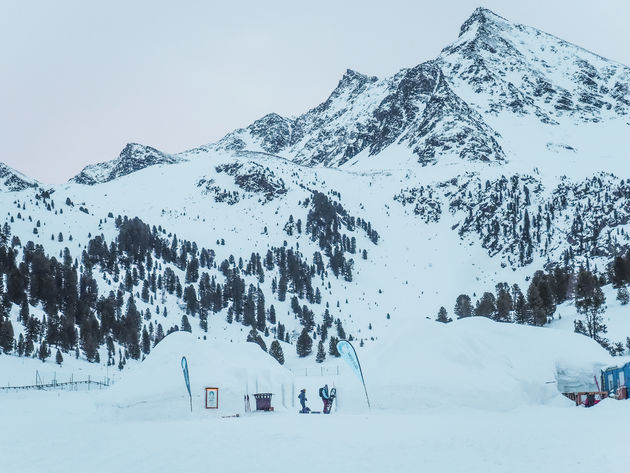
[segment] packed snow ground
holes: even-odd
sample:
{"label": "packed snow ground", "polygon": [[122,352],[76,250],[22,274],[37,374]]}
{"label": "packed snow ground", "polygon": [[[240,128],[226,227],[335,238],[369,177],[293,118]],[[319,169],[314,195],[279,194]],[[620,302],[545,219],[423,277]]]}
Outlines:
{"label": "packed snow ground", "polygon": [[[430,409],[414,413],[366,412],[359,414],[336,413],[329,416],[291,413],[253,413],[249,416],[226,419],[188,415],[177,420],[161,421],[128,420],[112,417],[112,410],[95,410],[88,393],[59,394],[55,393],[34,393],[22,399],[3,399],[0,408],[2,417],[16,420],[9,423],[12,433],[3,443],[3,470],[25,473],[60,472],[94,472],[131,471],[139,473],[214,471],[227,472],[263,471],[268,472],[379,472],[388,471],[411,472],[494,472],[569,471],[574,472],[623,471],[626,461],[625,428],[619,419],[628,409],[622,402],[606,401],[592,409],[545,407],[539,406],[500,411],[453,408]],[[33,437],[44,428],[50,433]],[[16,412],[30,415],[16,419]]]}
{"label": "packed snow ground", "polygon": [[[489,472],[574,471],[614,471],[624,466],[624,425],[617,420],[627,411],[629,401],[606,401],[592,409],[579,408],[561,395],[556,384],[558,372],[575,374],[586,382],[600,366],[611,363],[612,358],[591,339],[565,331],[495,323],[482,318],[465,319],[446,325],[419,318],[399,324],[396,333],[412,335],[404,343],[399,336],[359,350],[373,409],[367,408],[361,384],[349,369],[333,370],[339,360],[329,360],[322,366],[311,363],[311,376],[295,376],[270,357],[260,354],[257,344],[206,343],[187,333],[175,333],[162,340],[144,362],[124,371],[123,379],[107,390],[92,392],[32,391],[0,394],[0,417],[13,429],[2,450],[5,471],[40,472],[118,471],[155,472],[214,470],[223,472],[262,471],[479,471]],[[340,401],[330,416],[298,414],[297,391],[306,386],[309,408],[320,410],[317,388],[326,383],[337,388]],[[242,395],[257,391],[273,391],[275,413],[245,413]],[[219,386],[219,411],[203,409],[204,386]],[[194,409],[190,409],[180,363],[182,355],[188,357]],[[52,433],[34,443],[33,432],[50,427]],[[291,366],[296,373],[309,368],[302,361]],[[5,373],[11,357],[1,356],[0,366]],[[317,375],[322,369],[330,369],[326,376]]]}

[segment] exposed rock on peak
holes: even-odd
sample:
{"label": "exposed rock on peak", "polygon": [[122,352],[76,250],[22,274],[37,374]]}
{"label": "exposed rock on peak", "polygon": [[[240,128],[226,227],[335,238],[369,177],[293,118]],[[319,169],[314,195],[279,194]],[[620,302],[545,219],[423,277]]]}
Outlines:
{"label": "exposed rock on peak", "polygon": [[20,191],[32,187],[37,187],[38,185],[36,181],[27,177],[5,164],[0,162],[0,190],[11,191],[9,192]]}
{"label": "exposed rock on peak", "polygon": [[489,28],[492,24],[503,23],[507,23],[507,20],[488,9],[481,7],[477,7],[468,19],[461,26],[459,35],[460,37],[464,34],[469,31],[475,26],[477,27],[479,32],[485,33],[489,33]]}
{"label": "exposed rock on peak", "polygon": [[582,121],[595,122],[630,113],[628,85],[630,81],[630,68],[614,63],[572,44],[537,29],[513,23],[485,9],[477,9],[462,26],[458,40],[444,48],[438,59],[445,76],[454,90],[482,113],[496,114],[507,111],[520,115],[535,115],[543,124],[557,124],[565,118]]}
{"label": "exposed rock on peak", "polygon": [[182,161],[182,158],[167,154],[149,146],[129,142],[121,152],[118,158],[114,160],[85,167],[78,175],[70,180],[80,184],[93,185],[99,183],[104,183],[154,165],[165,164],[174,164]]}

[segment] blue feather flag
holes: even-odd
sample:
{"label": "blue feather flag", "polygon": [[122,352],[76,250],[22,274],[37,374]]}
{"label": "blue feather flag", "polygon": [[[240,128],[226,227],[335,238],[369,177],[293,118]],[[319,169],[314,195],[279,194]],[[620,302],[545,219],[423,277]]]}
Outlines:
{"label": "blue feather flag", "polygon": [[354,372],[361,381],[363,385],[368,407],[371,408],[369,398],[366,387],[364,378],[359,360],[356,351],[350,342],[346,340],[342,340],[337,343],[337,349],[340,355],[350,366]]}
{"label": "blue feather flag", "polygon": [[188,366],[187,361],[185,356],[183,356],[181,362],[182,368],[185,381],[188,392],[189,393],[190,405],[191,413],[192,411],[192,398],[190,385],[189,374]]}

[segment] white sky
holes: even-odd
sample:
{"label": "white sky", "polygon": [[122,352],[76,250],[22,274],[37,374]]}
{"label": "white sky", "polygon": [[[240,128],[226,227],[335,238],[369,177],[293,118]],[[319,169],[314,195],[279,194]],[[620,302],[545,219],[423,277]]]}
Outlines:
{"label": "white sky", "polygon": [[[347,68],[380,77],[436,57],[442,48],[457,38],[459,28],[481,0],[403,1],[276,0],[216,1],[109,0],[101,3],[82,0],[0,0],[0,161],[46,183],[64,182],[87,164],[114,159],[127,142],[139,142],[172,153],[210,142],[272,111],[285,115],[297,115],[325,100]],[[517,1],[486,0],[482,5],[515,22],[531,25],[624,64],[630,64],[630,37],[627,24],[630,17],[630,1],[543,0]]]}

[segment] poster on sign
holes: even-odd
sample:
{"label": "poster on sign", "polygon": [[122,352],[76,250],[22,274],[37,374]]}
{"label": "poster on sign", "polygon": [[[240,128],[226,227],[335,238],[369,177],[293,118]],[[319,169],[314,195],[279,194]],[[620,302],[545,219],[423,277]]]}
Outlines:
{"label": "poster on sign", "polygon": [[213,387],[205,387],[206,395],[206,409],[218,409],[218,394],[219,388]]}

